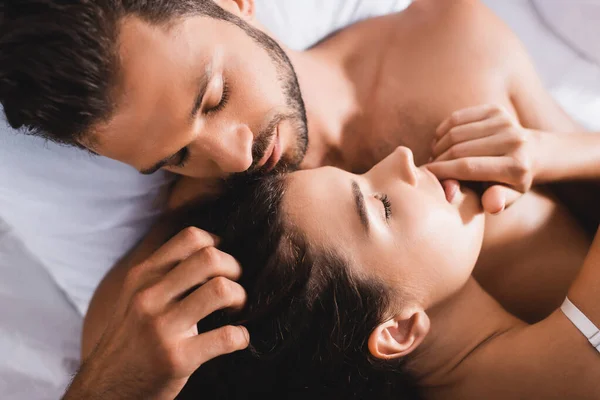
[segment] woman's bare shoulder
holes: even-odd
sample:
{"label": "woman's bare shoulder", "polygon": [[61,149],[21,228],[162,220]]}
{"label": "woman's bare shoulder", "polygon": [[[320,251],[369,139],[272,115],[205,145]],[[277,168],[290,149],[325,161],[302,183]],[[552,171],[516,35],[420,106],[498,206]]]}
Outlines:
{"label": "woman's bare shoulder", "polygon": [[600,387],[597,383],[597,378],[600,374],[600,357],[598,353],[564,315],[559,309],[537,324],[519,326],[493,339],[473,360],[477,367],[472,369],[472,374],[458,390],[458,399],[476,399],[541,398],[549,400],[575,399],[588,400],[598,399],[600,395]]}

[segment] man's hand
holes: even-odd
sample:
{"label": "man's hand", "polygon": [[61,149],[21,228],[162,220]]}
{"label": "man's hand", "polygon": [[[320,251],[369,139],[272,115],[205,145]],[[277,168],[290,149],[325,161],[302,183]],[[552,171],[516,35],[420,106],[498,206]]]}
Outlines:
{"label": "man's hand", "polygon": [[481,199],[485,212],[496,214],[502,211],[530,189],[536,176],[538,132],[523,128],[511,114],[501,106],[484,105],[457,111],[439,125],[433,145],[432,162],[427,166],[440,180],[451,179],[497,183],[487,189]]}
{"label": "man's hand", "polygon": [[173,399],[181,390],[190,376],[198,367],[212,358],[246,348],[249,343],[249,336],[245,327],[227,326],[198,335],[196,323],[218,309],[241,309],[246,301],[246,294],[242,287],[234,281],[241,276],[241,268],[233,258],[215,248],[217,238],[199,229],[188,228],[170,240],[144,262],[132,268],[127,275],[115,312],[97,346],[85,362],[75,378],[64,399],[128,399],[132,398]]}

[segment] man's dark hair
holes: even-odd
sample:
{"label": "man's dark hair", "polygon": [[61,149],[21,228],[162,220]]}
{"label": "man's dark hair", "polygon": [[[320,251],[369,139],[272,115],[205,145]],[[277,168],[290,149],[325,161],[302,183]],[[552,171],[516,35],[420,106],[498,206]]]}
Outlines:
{"label": "man's dark hair", "polygon": [[244,185],[238,185],[216,201],[191,208],[182,218],[190,225],[196,225],[221,236],[221,249],[235,257],[242,265],[243,275],[239,282],[248,293],[247,307],[237,315],[218,311],[198,324],[199,331],[203,332],[225,324],[242,324],[249,329],[251,343],[249,349],[219,358],[202,366],[190,380],[179,398],[255,399],[265,395],[279,395],[287,399],[418,399],[414,382],[403,368],[405,360],[382,361],[372,357],[368,349],[368,339],[372,331],[393,312],[391,288],[381,282],[357,276],[343,256],[333,249],[317,248],[299,231],[289,224],[282,210],[282,202],[286,187],[285,174],[253,180]]}
{"label": "man's dark hair", "polygon": [[212,0],[8,0],[0,2],[0,98],[8,122],[14,129],[25,128],[27,132],[38,135],[59,143],[80,146],[78,141],[97,124],[109,120],[114,110],[120,71],[118,51],[118,39],[120,22],[127,16],[136,16],[147,22],[159,25],[170,23],[178,18],[195,15],[202,15],[230,22],[240,27],[253,39],[272,50],[271,56],[277,58],[287,58],[274,41],[215,4]]}

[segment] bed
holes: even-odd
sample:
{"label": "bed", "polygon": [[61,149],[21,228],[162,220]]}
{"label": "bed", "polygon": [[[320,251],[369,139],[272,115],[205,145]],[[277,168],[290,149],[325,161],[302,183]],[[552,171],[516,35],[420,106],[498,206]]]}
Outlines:
{"label": "bed", "polygon": [[[78,366],[79,341],[82,319],[95,286],[110,266],[141,237],[157,216],[171,177],[165,174],[150,178],[142,177],[130,168],[105,159],[90,157],[79,152],[18,134],[1,124],[0,129],[0,398],[20,400],[59,398]],[[547,88],[568,113],[589,129],[600,131],[600,46],[592,38],[600,38],[600,5],[589,1],[537,0],[484,0],[488,5],[511,26],[527,47]],[[256,0],[258,19],[272,32],[290,47],[297,49],[305,48],[331,32],[361,18],[400,10],[407,6],[409,0],[290,0],[286,1]]]}

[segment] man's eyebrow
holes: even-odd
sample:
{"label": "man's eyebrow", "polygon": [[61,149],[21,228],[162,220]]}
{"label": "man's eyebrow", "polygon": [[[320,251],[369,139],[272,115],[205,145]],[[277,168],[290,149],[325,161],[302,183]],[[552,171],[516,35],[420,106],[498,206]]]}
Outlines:
{"label": "man's eyebrow", "polygon": [[198,78],[197,82],[197,86],[198,90],[190,113],[190,120],[193,120],[198,112],[201,106],[207,90],[210,80],[212,76],[212,68],[205,68],[205,72]]}
{"label": "man's eyebrow", "polygon": [[369,233],[369,221],[366,209],[364,197],[357,182],[354,180],[352,180],[352,190],[356,207],[357,212],[363,226],[367,234]]}
{"label": "man's eyebrow", "polygon": [[153,174],[157,171],[163,167],[172,163],[172,161],[176,159],[178,155],[182,155],[185,150],[185,148],[183,148],[176,153],[161,160],[151,167],[146,169],[143,169],[139,172],[144,175],[149,175]]}

